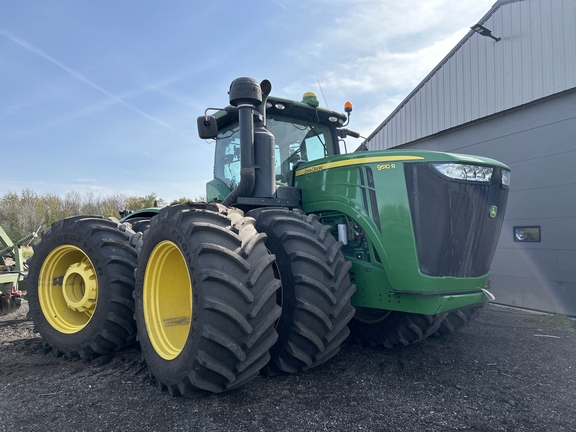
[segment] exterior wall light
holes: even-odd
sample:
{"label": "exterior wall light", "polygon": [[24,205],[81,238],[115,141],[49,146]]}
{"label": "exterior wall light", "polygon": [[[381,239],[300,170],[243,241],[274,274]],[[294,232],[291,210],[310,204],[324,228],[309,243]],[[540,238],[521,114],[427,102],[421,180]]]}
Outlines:
{"label": "exterior wall light", "polygon": [[496,41],[497,42],[501,40],[501,38],[493,36],[491,31],[488,29],[479,24],[474,25],[470,28],[477,33],[483,36],[489,37]]}

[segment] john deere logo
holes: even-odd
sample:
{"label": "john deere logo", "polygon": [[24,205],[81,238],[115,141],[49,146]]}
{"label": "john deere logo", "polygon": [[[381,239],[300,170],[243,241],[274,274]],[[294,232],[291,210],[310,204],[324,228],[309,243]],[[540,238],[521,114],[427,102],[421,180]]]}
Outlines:
{"label": "john deere logo", "polygon": [[497,206],[492,206],[490,210],[490,216],[491,218],[495,218],[497,214]]}

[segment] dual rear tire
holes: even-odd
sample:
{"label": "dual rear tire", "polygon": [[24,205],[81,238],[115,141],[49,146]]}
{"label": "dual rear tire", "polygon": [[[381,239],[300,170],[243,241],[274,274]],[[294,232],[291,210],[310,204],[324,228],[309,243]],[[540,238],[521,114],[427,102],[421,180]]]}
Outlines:
{"label": "dual rear tire", "polygon": [[260,209],[250,212],[246,218],[240,211],[216,205],[199,208],[180,205],[164,209],[152,220],[140,253],[140,264],[136,273],[136,319],[142,352],[150,372],[162,388],[167,388],[172,395],[196,396],[208,392],[220,392],[238,387],[256,377],[261,370],[271,375],[281,372],[293,373],[320,365],[334,356],[349,333],[347,324],[355,312],[349,302],[355,288],[349,281],[348,272],[349,266],[340,251],[341,243],[336,242],[329,232],[330,228],[322,226],[315,217],[283,209]]}

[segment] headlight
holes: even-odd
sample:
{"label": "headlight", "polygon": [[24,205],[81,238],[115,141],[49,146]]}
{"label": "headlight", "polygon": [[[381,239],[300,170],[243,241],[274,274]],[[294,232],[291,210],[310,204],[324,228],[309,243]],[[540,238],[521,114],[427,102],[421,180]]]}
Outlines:
{"label": "headlight", "polygon": [[460,164],[454,163],[432,163],[431,165],[441,174],[447,177],[455,179],[471,181],[486,182],[486,183],[490,182],[493,172],[493,168],[484,166]]}
{"label": "headlight", "polygon": [[504,170],[502,170],[502,185],[509,187],[510,185],[510,171]]}

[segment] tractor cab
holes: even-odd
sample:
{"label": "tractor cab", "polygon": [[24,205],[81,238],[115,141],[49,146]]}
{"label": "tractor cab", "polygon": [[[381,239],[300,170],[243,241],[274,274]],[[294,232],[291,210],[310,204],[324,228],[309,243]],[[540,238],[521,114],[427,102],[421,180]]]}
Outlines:
{"label": "tractor cab", "polygon": [[[297,164],[345,153],[340,147],[341,139],[349,135],[356,136],[355,132],[342,128],[349,121],[349,115],[318,107],[318,99],[314,93],[307,92],[301,102],[269,96],[266,103],[265,116],[266,116],[265,127],[274,137],[274,151],[272,163],[276,186],[293,186],[295,168]],[[216,138],[214,169],[214,179],[207,184],[207,201],[224,199],[240,183],[241,161],[240,138],[240,127],[237,113],[228,109],[219,111],[215,115],[218,126],[218,134]]]}

